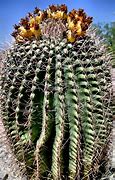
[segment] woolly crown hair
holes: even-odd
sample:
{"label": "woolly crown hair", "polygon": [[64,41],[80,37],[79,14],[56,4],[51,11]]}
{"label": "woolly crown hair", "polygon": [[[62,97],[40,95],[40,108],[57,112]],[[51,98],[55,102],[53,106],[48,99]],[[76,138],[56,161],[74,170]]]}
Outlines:
{"label": "woolly crown hair", "polygon": [[65,4],[61,4],[63,5],[58,6],[60,5],[54,6],[56,5],[49,6],[49,8],[45,10],[41,11],[40,9],[36,7],[33,13],[28,13],[28,15],[24,18],[21,19],[19,24],[18,25],[14,25],[14,31],[12,34],[18,42],[23,42],[27,40],[38,39],[42,38],[43,37],[47,38],[48,37],[60,38],[64,36],[67,38],[68,42],[75,42],[78,37],[82,37],[85,36],[87,30],[92,21],[92,17],[87,17],[87,16],[83,9],[79,9],[78,11],[74,9],[70,12],[68,14],[67,7]]}

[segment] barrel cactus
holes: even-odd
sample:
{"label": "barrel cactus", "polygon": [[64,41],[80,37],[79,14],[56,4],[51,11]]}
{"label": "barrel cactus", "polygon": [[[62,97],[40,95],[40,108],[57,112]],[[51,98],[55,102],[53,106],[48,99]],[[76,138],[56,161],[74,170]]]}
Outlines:
{"label": "barrel cactus", "polygon": [[6,52],[3,59],[3,63],[1,85],[2,102],[1,106],[3,123],[5,127],[12,149],[22,168],[29,179],[48,179],[59,180],[63,179],[80,180],[100,179],[103,172],[105,172],[108,165],[109,158],[108,154],[110,145],[112,124],[112,118],[111,103],[112,99],[111,76],[110,72],[111,66],[111,56],[108,52],[105,44],[91,27],[92,18],[87,16],[83,9],[76,10],[74,9],[68,14],[66,4],[49,6],[45,11],[35,7],[34,13],[29,13],[25,18],[21,19],[19,24],[14,26],[14,31],[12,34],[16,40]]}

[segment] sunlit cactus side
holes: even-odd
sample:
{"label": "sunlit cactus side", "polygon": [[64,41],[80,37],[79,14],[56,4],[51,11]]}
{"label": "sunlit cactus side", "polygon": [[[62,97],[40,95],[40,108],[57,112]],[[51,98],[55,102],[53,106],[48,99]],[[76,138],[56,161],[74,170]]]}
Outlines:
{"label": "sunlit cactus side", "polygon": [[87,17],[86,13],[82,9],[70,11],[68,14],[66,5],[51,5],[48,9],[42,11],[36,7],[34,13],[29,13],[26,18],[22,19],[19,24],[14,26],[15,30],[12,34],[16,40],[12,46],[6,53],[2,70],[1,85],[1,91],[2,97],[1,109],[3,122],[13,151],[29,179],[48,179],[59,180],[64,179],[79,180],[83,179],[87,180],[94,179],[99,179],[108,166],[109,157],[108,154],[111,138],[112,120],[112,101],[111,66],[111,54],[107,52],[107,47],[97,34],[95,30],[88,27],[92,21],[92,17]]}

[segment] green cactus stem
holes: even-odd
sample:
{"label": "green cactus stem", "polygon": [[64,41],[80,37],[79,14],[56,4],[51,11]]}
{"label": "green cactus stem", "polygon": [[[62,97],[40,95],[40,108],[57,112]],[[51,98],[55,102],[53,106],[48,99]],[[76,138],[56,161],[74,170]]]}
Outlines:
{"label": "green cactus stem", "polygon": [[88,28],[93,19],[87,16],[83,9],[73,10],[68,13],[65,5],[53,5],[43,11],[37,8],[33,13],[29,13],[26,18],[21,19],[20,23],[14,26],[15,30],[12,35],[14,36],[15,40],[14,44],[5,53],[1,79],[1,99],[2,97],[1,109],[3,122],[9,139],[10,139],[11,147],[16,157],[23,167],[28,178],[39,180],[45,179],[62,180],[64,179],[77,180],[85,179],[83,180],[99,179],[103,173],[105,173],[108,166],[109,159],[108,155],[111,138],[112,122],[112,99],[111,68],[111,62],[112,56],[108,51],[104,41],[100,39],[93,28]]}

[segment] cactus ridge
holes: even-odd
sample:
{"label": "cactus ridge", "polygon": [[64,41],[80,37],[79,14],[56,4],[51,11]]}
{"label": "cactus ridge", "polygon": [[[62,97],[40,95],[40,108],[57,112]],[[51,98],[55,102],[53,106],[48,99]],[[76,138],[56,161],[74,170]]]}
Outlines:
{"label": "cactus ridge", "polygon": [[52,157],[52,173],[53,179],[61,179],[61,174],[63,170],[62,165],[63,167],[62,150],[62,146],[64,134],[65,118],[65,109],[64,94],[63,89],[64,83],[62,77],[62,71],[61,56],[59,53],[56,57],[55,70],[55,92],[54,96],[55,114],[55,123],[56,127],[55,131],[56,131],[55,139],[53,144]]}
{"label": "cactus ridge", "polygon": [[52,125],[50,123],[50,117],[48,116],[49,112],[48,114],[49,106],[49,102],[50,86],[50,65],[52,61],[52,58],[49,58],[48,61],[48,63],[46,67],[45,81],[44,88],[43,106],[42,113],[42,127],[40,136],[38,140],[37,141],[36,146],[36,150],[35,155],[36,153],[37,167],[37,174],[39,175],[37,175],[39,179],[40,173],[40,169],[39,165],[40,167],[40,162],[39,157],[41,157],[42,157],[42,155],[40,156],[40,154],[42,150],[41,149],[46,141],[49,135],[50,131],[50,126],[48,125]]}
{"label": "cactus ridge", "polygon": [[[77,59],[77,66],[79,61],[79,67],[76,67],[75,74],[76,72],[76,82],[78,82],[79,86],[79,90],[78,95],[79,93],[80,101],[82,102],[81,107],[81,116],[82,126],[84,134],[84,149],[83,153],[84,171],[84,177],[87,178],[88,178],[89,175],[92,167],[90,166],[92,166],[94,150],[95,138],[94,120],[94,115],[92,113],[92,100],[90,91],[89,87],[89,83],[87,77],[86,71],[79,59]],[[79,75],[78,73],[79,71]]]}
{"label": "cactus ridge", "polygon": [[67,107],[68,111],[69,129],[70,138],[69,150],[69,158],[70,156],[69,163],[69,178],[71,179],[75,179],[75,177],[79,177],[80,161],[80,131],[79,114],[79,107],[77,93],[77,88],[74,80],[74,76],[72,68],[72,65],[67,65],[67,67],[65,69],[66,87],[67,87],[66,94]]}
{"label": "cactus ridge", "polygon": [[[10,133],[12,137],[10,138],[14,139],[18,138],[19,140],[19,141],[15,143],[15,148],[14,148],[16,152],[17,156],[19,160],[24,158],[24,161],[26,165],[26,156],[23,154],[25,153],[24,148],[25,150],[23,139],[23,134],[21,129],[23,126],[22,122],[19,122],[19,121],[21,118],[21,114],[23,113],[23,109],[21,109],[22,104],[24,104],[24,102],[22,102],[23,96],[22,90],[24,93],[23,88],[21,90],[20,86],[22,87],[24,86],[25,78],[26,78],[24,72],[26,72],[25,64],[28,59],[26,58],[24,58],[22,62],[19,66],[17,70],[13,79],[12,80],[12,84],[9,90],[7,102],[6,101],[7,107],[7,117],[12,109],[15,113],[13,111],[12,115],[9,119],[10,126],[14,127],[14,133]],[[15,121],[12,121],[14,117],[15,114]],[[28,66],[30,66],[30,63],[28,63]],[[22,150],[22,152],[21,152],[20,150]],[[23,78],[24,75],[24,80]],[[23,81],[23,86],[22,84]],[[20,154],[22,153],[22,155]],[[13,98],[14,97],[16,98]],[[21,145],[21,148],[20,147]]]}
{"label": "cactus ridge", "polygon": [[[106,58],[108,59],[108,62],[105,61],[103,64],[102,60],[104,59],[100,59],[100,63],[102,63],[102,69],[97,63],[97,66],[94,72],[95,73],[95,77],[94,80],[97,81],[97,86],[99,87],[97,90],[97,94],[96,91],[93,95],[94,102],[95,108],[99,103],[100,105],[98,109],[97,108],[94,109],[95,115],[97,122],[96,133],[97,131],[97,136],[96,138],[98,142],[96,145],[97,146],[95,151],[94,162],[96,162],[96,166],[95,164],[94,167],[97,167],[97,163],[98,164],[102,163],[102,159],[103,159],[106,157],[105,154],[103,154],[105,150],[104,149],[106,148],[108,152],[108,148],[110,147],[110,143],[111,142],[107,141],[107,137],[111,135],[107,133],[111,131],[112,130],[108,131],[108,126],[111,130],[112,127],[111,104],[108,108],[108,105],[106,104],[108,100],[106,100],[106,95],[110,97],[112,95],[111,89],[110,92],[107,92],[107,86],[111,87],[110,74],[109,70],[107,66],[107,68],[105,68],[107,63],[110,67],[110,59]],[[106,72],[108,72],[109,74],[108,78],[106,78]],[[91,82],[91,86],[93,86],[92,82],[95,83],[92,81],[93,82],[89,81]],[[96,172],[100,169],[96,168]],[[105,148],[105,144],[109,144],[106,146]],[[105,54],[107,53],[105,52],[104,52]],[[95,58],[94,61],[95,63]],[[108,56],[109,58],[109,55]],[[107,79],[109,80],[106,80]],[[96,96],[95,94],[96,93]]]}
{"label": "cactus ridge", "polygon": [[[66,24],[63,18],[66,18],[60,10],[55,10],[56,6],[52,6],[48,9],[51,10],[51,17],[46,18],[41,24],[43,32],[41,39],[36,39],[32,36],[27,38],[27,33],[32,34],[28,30],[28,21],[33,26],[33,22],[36,17],[39,21],[39,15],[32,18],[30,14],[29,20],[22,19],[20,25],[22,30],[18,31],[20,27],[14,26],[17,30],[16,39],[19,34],[23,38],[23,42],[16,41],[13,46],[6,55],[2,74],[1,83],[2,104],[1,106],[3,122],[11,142],[12,149],[23,166],[28,179],[52,179],[56,180],[60,179],[83,179],[87,180],[94,179],[99,179],[101,175],[100,171],[105,172],[108,165],[108,152],[111,138],[112,120],[112,96],[110,67],[111,55],[108,53],[103,41],[98,38],[94,30],[88,30],[85,36],[77,36],[77,40],[70,41],[64,36],[63,32],[67,30]],[[80,13],[85,17],[82,10],[76,12],[73,10],[67,17],[77,17],[76,13]],[[74,25],[72,19],[68,19],[68,25],[71,29]],[[59,6],[58,8],[65,8],[65,6]],[[62,18],[54,19],[58,16]],[[34,26],[35,31],[38,26]],[[40,10],[36,9],[37,13]],[[44,17],[46,12],[43,13]]]}

